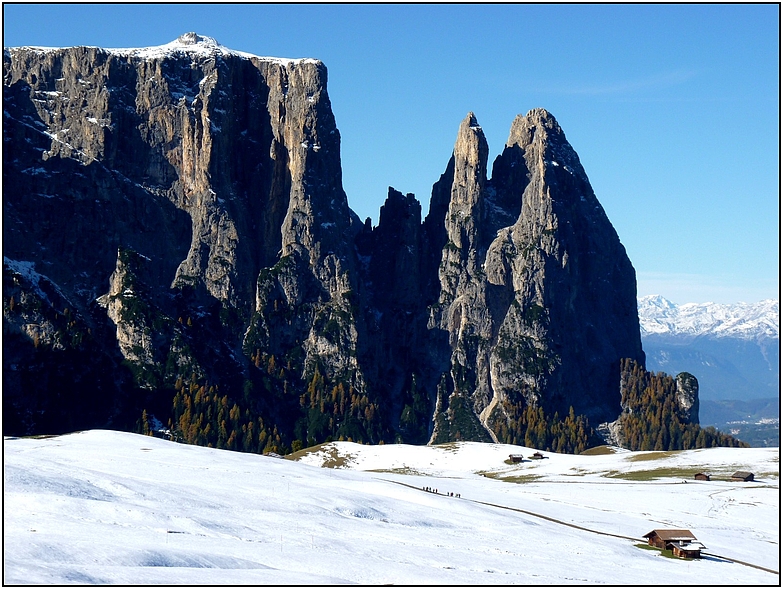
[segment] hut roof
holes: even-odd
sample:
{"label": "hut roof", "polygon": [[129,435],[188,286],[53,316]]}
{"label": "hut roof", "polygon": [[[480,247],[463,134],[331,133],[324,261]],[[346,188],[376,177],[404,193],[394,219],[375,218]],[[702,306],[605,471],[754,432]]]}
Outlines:
{"label": "hut roof", "polygon": [[753,473],[745,471],[736,471],[732,476],[732,478],[746,478],[753,477]]}
{"label": "hut roof", "polygon": [[656,535],[664,541],[694,540],[697,538],[687,529],[656,529],[643,536],[646,538]]}
{"label": "hut roof", "polygon": [[692,542],[690,543],[677,545],[679,549],[684,550],[702,550],[707,548],[700,542]]}

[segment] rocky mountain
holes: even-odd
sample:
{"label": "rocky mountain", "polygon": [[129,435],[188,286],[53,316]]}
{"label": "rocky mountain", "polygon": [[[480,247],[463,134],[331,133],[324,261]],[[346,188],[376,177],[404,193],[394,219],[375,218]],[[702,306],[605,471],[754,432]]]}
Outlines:
{"label": "rocky mountain", "polygon": [[709,336],[717,338],[733,338],[751,340],[758,340],[766,338],[779,339],[780,308],[778,300],[770,299],[751,304],[742,302],[733,304],[700,303],[675,304],[659,295],[652,295],[638,298],[638,306],[642,337],[658,335],[688,336],[692,337]]}
{"label": "rocky mountain", "polygon": [[735,400],[770,399],[779,397],[780,348],[779,327],[779,300],[767,300],[756,303],[717,304],[711,303],[677,305],[658,295],[639,298],[639,314],[643,344],[647,355],[647,365],[650,370],[674,373],[687,368],[699,378],[702,400]]}
{"label": "rocky mountain", "polygon": [[327,70],[321,61],[264,58],[226,49],[210,38],[190,33],[165,46],[145,49],[15,48],[3,50],[4,427],[8,433],[54,432],[83,427],[131,428],[141,415],[154,414],[185,440],[238,449],[289,449],[330,439],[435,443],[460,439],[514,442],[536,437],[540,445],[577,448],[589,424],[614,420],[620,412],[620,360],[626,358],[645,365],[637,311],[635,272],[616,233],[595,196],[579,160],[553,115],[540,108],[514,119],[506,146],[488,171],[488,145],[476,117],[470,112],[458,128],[453,155],[433,189],[426,218],[418,199],[390,188],[376,228],[352,213],[341,182],[340,138],[327,92]]}

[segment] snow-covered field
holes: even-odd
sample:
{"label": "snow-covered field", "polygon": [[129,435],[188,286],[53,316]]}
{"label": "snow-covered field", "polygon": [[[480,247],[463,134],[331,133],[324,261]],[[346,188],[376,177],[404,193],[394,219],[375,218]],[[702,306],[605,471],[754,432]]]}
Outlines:
{"label": "snow-covered field", "polygon": [[[366,446],[345,442],[330,444],[295,461],[195,447],[121,432],[91,431],[56,437],[4,440],[4,584],[389,584],[573,584],[586,583],[679,585],[780,584],[779,574],[725,560],[731,558],[779,572],[779,449],[715,449],[669,453],[619,452],[592,456],[545,454],[546,458],[512,465],[504,462],[511,453],[529,456],[534,451],[514,446],[464,443],[434,447]],[[644,534],[656,528],[689,528],[712,556],[687,562],[634,546]],[[755,472],[756,482],[736,484],[725,479],[737,469]],[[693,474],[702,470],[714,475],[711,482],[693,481]]]}

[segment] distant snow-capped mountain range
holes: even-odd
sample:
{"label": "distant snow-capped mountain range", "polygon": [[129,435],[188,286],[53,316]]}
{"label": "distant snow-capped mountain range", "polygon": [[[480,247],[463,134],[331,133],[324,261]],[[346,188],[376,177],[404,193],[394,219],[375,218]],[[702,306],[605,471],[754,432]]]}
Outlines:
{"label": "distant snow-capped mountain range", "polygon": [[727,403],[744,407],[749,403],[765,403],[766,411],[761,417],[773,417],[778,415],[780,382],[779,300],[770,299],[754,303],[717,304],[713,303],[692,303],[677,305],[659,295],[640,297],[638,303],[642,342],[646,357],[646,368],[654,372],[661,371],[673,375],[686,370],[699,379],[701,404],[700,419],[702,424],[723,427],[727,420],[745,418],[745,409],[735,411],[736,415],[727,413]]}
{"label": "distant snow-capped mountain range", "polygon": [[642,337],[650,335],[667,335],[728,337],[751,340],[762,338],[779,338],[779,300],[769,299],[754,303],[719,304],[713,303],[690,303],[678,305],[659,295],[651,295],[638,298],[639,317]]}

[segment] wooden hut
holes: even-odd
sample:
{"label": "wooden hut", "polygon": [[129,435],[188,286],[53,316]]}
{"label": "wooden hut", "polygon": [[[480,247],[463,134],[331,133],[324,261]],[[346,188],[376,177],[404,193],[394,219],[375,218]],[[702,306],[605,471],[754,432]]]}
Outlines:
{"label": "wooden hut", "polygon": [[690,542],[696,540],[696,538],[689,530],[683,529],[656,529],[643,536],[647,538],[649,546],[654,546],[661,549],[667,549],[667,543],[673,542],[686,541]]}
{"label": "wooden hut", "polygon": [[695,480],[708,481],[710,481],[710,475],[703,473],[697,473],[694,477]]}
{"label": "wooden hut", "polygon": [[742,471],[736,471],[731,477],[731,481],[749,482],[754,480],[754,474],[750,472]]}
{"label": "wooden hut", "polygon": [[519,454],[511,454],[510,453],[509,458],[512,463],[519,463],[523,461],[523,455]]}
{"label": "wooden hut", "polygon": [[680,558],[700,558],[701,552],[705,547],[702,543],[698,542],[694,535],[688,530],[682,529],[656,529],[643,536],[647,539],[649,545],[665,550],[671,550],[674,555]]}
{"label": "wooden hut", "polygon": [[701,558],[701,550],[706,547],[700,542],[683,542],[671,543],[670,548],[674,556],[681,558]]}
{"label": "wooden hut", "polygon": [[534,459],[535,460],[543,459],[545,457],[539,452],[535,452],[530,458]]}

